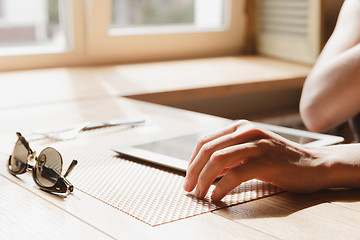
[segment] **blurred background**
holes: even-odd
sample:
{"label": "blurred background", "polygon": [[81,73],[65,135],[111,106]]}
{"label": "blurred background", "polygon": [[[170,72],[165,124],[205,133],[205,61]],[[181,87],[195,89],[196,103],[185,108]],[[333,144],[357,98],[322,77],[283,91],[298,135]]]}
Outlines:
{"label": "blurred background", "polygon": [[[262,54],[309,64],[313,63],[333,30],[343,0],[258,0],[254,1],[244,0],[106,0],[77,1],[62,0],[0,0],[0,60],[11,60],[8,64],[0,66],[0,71],[8,70],[57,66],[67,66],[89,64],[124,63],[233,55]],[[32,55],[26,62],[5,56]],[[43,54],[47,54],[45,62]],[[289,55],[289,49],[293,50]]]}
{"label": "blurred background", "polygon": [[[50,84],[44,79],[59,79],[59,84],[71,83],[64,88],[66,93],[63,97],[48,88],[49,99],[54,96],[63,100],[69,95],[75,98],[81,98],[81,94],[90,95],[96,90],[107,91],[113,94],[234,119],[243,118],[258,120],[264,118],[277,117],[271,123],[283,125],[288,113],[295,114],[295,117],[290,116],[290,127],[304,128],[297,112],[303,81],[333,31],[343,0],[75,0],[0,0],[0,73],[0,83],[7,100],[11,82],[15,90],[18,85],[15,81],[23,81],[35,87]],[[67,70],[61,74],[45,74],[41,69],[51,69],[55,72],[63,68]],[[24,70],[38,70],[31,80],[26,79],[28,72],[20,73]],[[241,86],[255,80],[269,85],[254,84],[246,89]],[[282,80],[289,80],[286,88],[275,85]],[[19,101],[17,97],[6,101],[14,105]],[[213,87],[216,94],[209,93]],[[109,66],[105,71],[102,66]],[[237,91],[231,86],[238,86]]]}

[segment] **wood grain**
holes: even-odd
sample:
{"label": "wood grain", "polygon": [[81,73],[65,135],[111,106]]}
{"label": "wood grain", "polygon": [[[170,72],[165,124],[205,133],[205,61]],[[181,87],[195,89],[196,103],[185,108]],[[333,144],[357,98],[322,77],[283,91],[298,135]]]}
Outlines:
{"label": "wood grain", "polygon": [[[235,222],[230,222],[219,216],[209,213],[159,226],[160,227],[152,227],[108,205],[103,203],[92,197],[82,192],[75,189],[74,193],[65,198],[44,192],[37,188],[33,182],[30,174],[26,174],[22,175],[17,178],[9,174],[6,170],[4,165],[0,165],[0,181],[2,177],[13,184],[2,184],[7,187],[9,191],[5,191],[7,198],[2,201],[7,202],[10,198],[13,203],[13,198],[22,199],[31,199],[31,201],[36,201],[41,200],[40,203],[33,207],[33,211],[42,206],[46,206],[37,213],[47,216],[55,215],[54,221],[47,221],[47,227],[54,230],[58,225],[57,218],[63,214],[70,214],[85,223],[91,227],[95,227],[100,232],[104,232],[109,236],[116,239],[144,239],[145,235],[147,239],[182,239],[186,238],[211,239],[237,239],[241,237],[248,239],[273,239],[269,235],[257,230]],[[22,218],[27,217],[23,214],[24,209],[17,209],[13,207],[18,216]],[[61,214],[48,211],[49,207],[60,211]],[[0,153],[0,161],[2,162],[8,157]],[[79,224],[66,220],[75,227]],[[86,236],[79,231],[81,238]],[[14,186],[20,189],[17,191],[12,187]],[[37,231],[33,231],[36,237]],[[28,195],[23,197],[24,192]],[[9,212],[3,215],[8,216]],[[9,232],[4,230],[4,234]],[[32,217],[29,214],[28,218]],[[97,236],[93,235],[90,238]]]}
{"label": "wood grain", "polygon": [[[93,239],[114,239],[110,235],[85,222],[81,219],[69,212],[65,212],[47,201],[39,197],[15,183],[8,178],[1,174],[0,179],[0,238],[3,239],[76,239],[84,238]],[[2,156],[1,162],[4,161]]]}
{"label": "wood grain", "polygon": [[289,193],[284,193],[275,196],[235,206],[230,208],[214,212],[230,220],[238,222],[250,227],[261,230],[277,238],[285,239],[357,239],[360,234],[359,221],[359,212],[337,205],[328,202],[318,198],[314,198],[314,195],[296,195]]}
{"label": "wood grain", "polygon": [[360,202],[360,190],[329,190],[311,194],[297,195],[286,193],[254,201],[155,227],[151,227],[78,190],[64,199],[37,189],[29,172],[16,178],[7,172],[5,163],[16,139],[14,131],[22,131],[26,133],[43,130],[58,130],[72,127],[85,121],[147,116],[160,128],[164,122],[194,128],[198,126],[220,122],[224,119],[192,112],[117,97],[117,96],[144,95],[151,93],[163,93],[167,97],[168,92],[179,93],[173,100],[181,100],[181,95],[188,100],[207,99],[215,90],[220,90],[218,94],[250,94],[254,92],[279,89],[285,90],[300,87],[304,77],[308,73],[309,67],[264,58],[228,57],[224,58],[133,65],[66,68],[0,73],[0,209],[0,239],[60,238],[78,239],[218,239],[357,239],[360,234],[359,226]]}

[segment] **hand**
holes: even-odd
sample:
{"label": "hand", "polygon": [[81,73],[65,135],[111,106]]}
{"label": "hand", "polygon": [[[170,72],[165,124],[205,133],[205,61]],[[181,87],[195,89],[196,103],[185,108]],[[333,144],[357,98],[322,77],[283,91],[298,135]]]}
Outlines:
{"label": "hand", "polygon": [[195,195],[199,198],[204,198],[214,180],[220,176],[224,177],[217,183],[211,197],[213,201],[219,201],[229,192],[243,182],[254,178],[271,183],[286,190],[296,192],[309,192],[318,190],[325,187],[325,180],[320,177],[323,169],[323,161],[315,156],[315,153],[311,153],[309,148],[286,139],[265,129],[262,129],[247,121],[241,120],[225,128],[202,137],[198,142],[190,162],[184,184],[184,190],[190,192],[196,187]]}

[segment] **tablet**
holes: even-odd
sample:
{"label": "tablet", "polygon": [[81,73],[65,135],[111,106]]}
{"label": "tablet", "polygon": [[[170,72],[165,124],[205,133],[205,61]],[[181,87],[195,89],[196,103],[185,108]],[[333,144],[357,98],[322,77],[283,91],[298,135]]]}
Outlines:
{"label": "tablet", "polygon": [[[191,134],[176,137],[133,146],[116,146],[112,149],[123,157],[129,157],[178,170],[181,171],[186,172],[187,167],[197,142],[201,136],[202,136],[207,132],[201,132],[197,133]],[[254,123],[260,127],[265,128],[292,141],[311,146],[324,146],[331,145],[343,142],[344,139],[342,137],[325,134],[315,133],[307,131],[272,125],[260,123]]]}

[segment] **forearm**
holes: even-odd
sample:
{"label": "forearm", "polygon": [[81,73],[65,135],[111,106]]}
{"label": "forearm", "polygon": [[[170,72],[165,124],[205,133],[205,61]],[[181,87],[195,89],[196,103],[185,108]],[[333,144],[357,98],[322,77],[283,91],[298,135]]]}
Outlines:
{"label": "forearm", "polygon": [[305,82],[301,98],[300,107],[300,113],[305,124],[311,131],[323,131],[335,126],[345,121],[354,115],[360,110],[359,106],[360,72],[360,1],[356,0],[346,0],[341,10],[336,28],[317,61],[312,71]]}
{"label": "forearm", "polygon": [[360,43],[358,45],[335,57],[328,63],[315,67],[305,82],[300,103],[300,112],[305,123],[308,128],[313,131],[323,131],[340,124],[356,114],[360,111],[360,97],[359,93],[360,87]]}
{"label": "forearm", "polygon": [[321,150],[322,153],[320,154],[323,161],[323,169],[325,174],[323,176],[319,176],[320,178],[324,177],[325,183],[325,188],[360,188],[360,144],[349,144],[345,145],[339,145],[335,146],[327,147]]}

